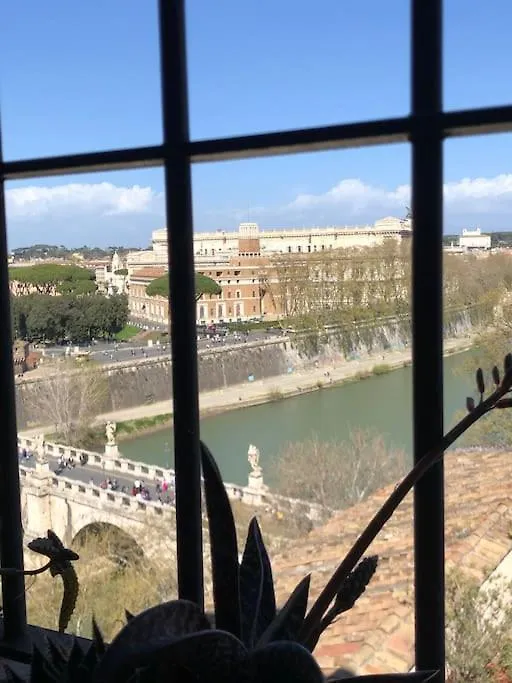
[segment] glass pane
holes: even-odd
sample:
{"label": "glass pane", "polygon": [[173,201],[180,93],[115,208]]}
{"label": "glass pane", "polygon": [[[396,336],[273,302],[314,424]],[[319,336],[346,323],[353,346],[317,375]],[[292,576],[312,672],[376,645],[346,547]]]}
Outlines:
{"label": "glass pane", "polygon": [[46,6],[34,1],[22,3],[2,3],[0,10],[0,63],[1,105],[4,153],[5,159],[13,159],[94,151],[129,146],[156,144],[161,141],[160,90],[156,2],[128,3],[116,0],[107,4],[94,0],[86,3],[70,4],[60,0]]}
{"label": "glass pane", "polygon": [[510,103],[508,83],[512,54],[509,37],[509,28],[510,4],[505,0],[495,0],[491,7],[476,0],[451,0],[444,3],[445,16],[444,21],[444,100],[446,109],[461,109],[469,107],[483,107]]}
{"label": "glass pane", "polygon": [[[474,410],[482,398],[475,370],[483,368],[484,400],[491,395],[504,377],[503,359],[510,350],[511,241],[509,217],[512,194],[507,168],[512,136],[504,135],[447,142],[446,147],[446,209],[445,218],[447,235],[444,258],[444,271],[446,351],[460,352],[445,359],[445,396],[447,429]],[[507,670],[504,655],[509,638],[506,621],[490,615],[506,614],[510,536],[505,520],[510,502],[511,462],[505,457],[512,444],[510,410],[492,410],[469,428],[445,454],[446,486],[446,553],[447,587],[446,598],[447,620],[446,643],[447,663],[455,678],[480,676],[477,671],[494,668],[498,677]]]}
{"label": "glass pane", "polygon": [[384,4],[378,0],[350,1],[325,0],[314,9],[306,0],[273,2],[269,0],[240,3],[230,0],[222,4],[222,11],[213,3],[192,1],[187,3],[188,57],[190,86],[191,132],[193,138],[217,137],[348,122],[407,114],[409,105],[409,3],[405,0]]}
{"label": "glass pane", "polygon": [[[168,270],[164,264],[147,264],[144,255],[153,230],[164,225],[163,175],[161,170],[109,174],[57,179],[7,184],[8,228],[18,417],[19,451],[25,543],[51,529],[82,556],[76,566],[82,587],[68,631],[90,637],[93,612],[106,638],[111,639],[124,622],[124,608],[136,613],[149,605],[176,597],[176,583],[174,533],[174,482],[170,444],[172,368],[168,328],[167,298],[148,290],[150,284]],[[27,595],[29,621],[56,629],[61,587],[45,573]],[[140,444],[156,429],[165,430],[167,446],[157,451],[142,449]],[[40,558],[27,549],[26,566],[40,565]]]}
{"label": "glass pane", "polygon": [[[409,199],[409,148],[393,147],[194,166],[196,269],[218,283],[220,291],[206,294],[198,302],[202,436],[215,455],[232,494],[242,539],[251,514],[257,513],[271,554],[280,605],[306,573],[313,571],[313,597],[411,462],[410,278],[411,225],[406,218]],[[381,564],[362,602],[326,631],[315,652],[326,673],[345,668],[360,673],[374,671],[407,671],[413,663],[412,552],[412,513],[409,499],[376,542],[373,551],[381,555]]]}

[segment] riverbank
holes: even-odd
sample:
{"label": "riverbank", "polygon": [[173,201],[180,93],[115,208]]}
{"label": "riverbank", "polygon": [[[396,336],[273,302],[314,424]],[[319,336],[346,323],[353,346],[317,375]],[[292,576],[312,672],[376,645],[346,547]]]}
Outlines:
{"label": "riverbank", "polygon": [[[202,392],[199,397],[201,418],[219,413],[262,404],[329,388],[349,382],[361,381],[373,375],[407,366],[411,363],[411,348],[400,351],[394,351],[383,354],[376,354],[360,360],[345,361],[337,364],[326,363],[304,370],[285,375],[247,382],[218,390]],[[94,424],[101,424],[111,420],[120,423],[141,420],[158,416],[168,416],[172,414],[172,401],[168,400],[102,414],[95,417]],[[445,356],[466,351],[472,347],[473,337],[468,337],[445,340],[444,345]],[[134,437],[165,426],[164,424],[154,425],[139,429],[133,429],[128,438]],[[52,428],[38,427],[22,431],[26,435],[52,430]]]}

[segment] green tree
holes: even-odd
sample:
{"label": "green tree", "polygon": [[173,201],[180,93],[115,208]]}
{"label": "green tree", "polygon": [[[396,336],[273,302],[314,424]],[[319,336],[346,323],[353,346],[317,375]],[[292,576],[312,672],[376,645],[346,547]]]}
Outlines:
{"label": "green tree", "polygon": [[[221,288],[217,282],[210,278],[200,273],[195,273],[195,290],[196,302],[203,294],[217,295],[221,293]],[[152,281],[147,287],[146,292],[148,296],[154,296],[169,297],[169,279],[168,274],[166,274]]]}
{"label": "green tree", "polygon": [[43,263],[31,266],[10,267],[9,272],[10,280],[18,283],[18,289],[21,294],[29,294],[35,290],[38,294],[72,293],[81,294],[90,293],[96,290],[95,275],[91,270],[74,265],[65,265],[50,263]]}

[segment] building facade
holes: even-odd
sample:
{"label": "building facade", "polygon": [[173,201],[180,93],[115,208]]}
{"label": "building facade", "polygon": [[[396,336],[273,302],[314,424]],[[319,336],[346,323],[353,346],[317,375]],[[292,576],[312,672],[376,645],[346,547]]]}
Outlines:
{"label": "building facade", "polygon": [[466,250],[491,250],[491,236],[487,234],[482,234],[480,228],[472,230],[468,229],[463,229],[462,234],[459,239],[459,248]]}
{"label": "building facade", "polygon": [[[276,254],[299,253],[305,254],[338,249],[362,248],[376,246],[390,239],[400,241],[410,238],[412,234],[411,220],[388,217],[378,220],[372,225],[356,227],[325,227],[260,230],[257,223],[241,223],[237,231],[198,232],[194,234],[194,245],[195,263],[198,268],[206,268],[210,265],[227,264],[230,258],[236,257],[240,252],[256,256],[271,256]],[[168,255],[167,233],[164,228],[152,232],[152,247],[148,250],[132,252],[127,255],[126,267],[130,273],[139,268],[160,266],[166,268]]]}

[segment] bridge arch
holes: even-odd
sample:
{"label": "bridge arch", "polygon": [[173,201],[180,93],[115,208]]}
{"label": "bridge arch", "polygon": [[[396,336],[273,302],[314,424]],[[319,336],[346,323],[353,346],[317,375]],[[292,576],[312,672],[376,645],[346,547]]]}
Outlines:
{"label": "bridge arch", "polygon": [[143,549],[133,533],[128,532],[117,525],[109,522],[99,521],[91,521],[80,528],[71,540],[71,547],[80,553],[80,550],[93,550],[99,556],[107,556],[120,566],[133,565],[143,560],[145,555]]}

